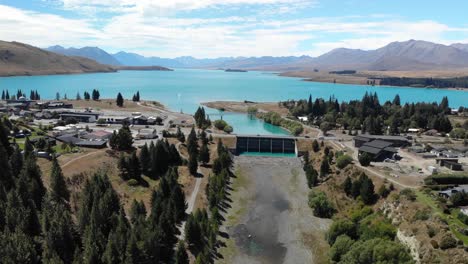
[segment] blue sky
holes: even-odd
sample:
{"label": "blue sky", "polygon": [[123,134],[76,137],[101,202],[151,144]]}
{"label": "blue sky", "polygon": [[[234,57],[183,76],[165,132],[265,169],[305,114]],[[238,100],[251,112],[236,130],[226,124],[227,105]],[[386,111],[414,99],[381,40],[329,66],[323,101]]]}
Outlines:
{"label": "blue sky", "polygon": [[0,0],[0,40],[19,41],[42,47],[58,44],[67,47],[98,46],[110,52],[126,51],[161,57],[194,56],[200,58],[231,56],[273,56],[306,55],[317,56],[338,47],[369,49],[379,48],[391,42],[418,39],[447,44],[458,42],[468,43],[468,21],[466,17],[468,2],[460,0],[405,0],[210,0],[19,0]]}

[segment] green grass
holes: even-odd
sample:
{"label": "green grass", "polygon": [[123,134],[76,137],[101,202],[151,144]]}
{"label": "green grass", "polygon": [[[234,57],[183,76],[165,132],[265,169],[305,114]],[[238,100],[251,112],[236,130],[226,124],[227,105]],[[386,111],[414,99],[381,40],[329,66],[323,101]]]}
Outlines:
{"label": "green grass", "polygon": [[453,234],[466,245],[468,245],[468,237],[459,232],[458,229],[467,229],[468,226],[459,220],[457,216],[459,209],[452,209],[450,215],[444,214],[442,210],[438,205],[436,201],[428,195],[420,191],[417,191],[416,194],[418,201],[428,206],[432,209],[433,214],[437,215],[443,219],[447,222],[450,229]]}

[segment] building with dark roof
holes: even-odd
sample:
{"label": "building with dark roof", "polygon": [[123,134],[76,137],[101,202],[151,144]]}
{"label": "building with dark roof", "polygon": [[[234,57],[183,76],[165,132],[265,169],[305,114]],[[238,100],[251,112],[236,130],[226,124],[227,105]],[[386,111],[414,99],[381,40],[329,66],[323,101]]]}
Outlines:
{"label": "building with dark roof", "polygon": [[396,155],[397,151],[392,145],[393,145],[393,143],[381,140],[375,140],[373,141],[367,142],[360,146],[359,149],[359,155],[363,154],[361,153],[366,153],[373,157],[374,162],[375,161],[382,161],[388,158],[394,159]]}
{"label": "building with dark roof", "polygon": [[99,113],[91,112],[65,112],[59,115],[61,120],[65,120],[71,118],[72,118],[80,122],[90,123],[91,122],[95,122],[97,121],[100,114]]}
{"label": "building with dark roof", "polygon": [[379,135],[375,135],[363,134],[354,137],[354,143],[355,147],[360,147],[364,144],[372,141],[379,140],[389,142],[391,142],[393,147],[404,147],[412,144],[410,142],[407,137],[399,136]]}
{"label": "building with dark roof", "polygon": [[449,198],[456,193],[463,192],[468,193],[468,185],[461,185],[456,187],[442,191],[439,192],[439,196],[446,197],[444,198]]}

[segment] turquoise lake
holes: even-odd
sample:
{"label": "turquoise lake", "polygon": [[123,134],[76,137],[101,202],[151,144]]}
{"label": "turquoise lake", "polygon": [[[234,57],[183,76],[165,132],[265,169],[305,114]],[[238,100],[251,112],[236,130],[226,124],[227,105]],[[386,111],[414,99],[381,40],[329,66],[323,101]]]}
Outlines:
{"label": "turquoise lake", "polygon": [[[402,102],[440,102],[443,96],[447,96],[451,107],[456,108],[460,106],[468,107],[468,92],[452,90],[398,87],[387,87],[325,83],[307,82],[298,78],[282,77],[272,73],[258,72],[228,72],[212,70],[184,69],[177,69],[171,72],[157,71],[124,71],[113,73],[101,73],[70,75],[26,76],[0,78],[0,90],[7,89],[14,94],[18,88],[28,95],[31,89],[38,91],[43,99],[53,99],[58,91],[62,97],[67,94],[68,98],[75,98],[77,93],[90,92],[94,89],[99,89],[102,98],[115,98],[119,91],[124,97],[130,99],[136,91],[140,91],[141,99],[159,101],[172,110],[193,114],[200,103],[217,100],[244,101],[242,100],[272,102],[290,99],[307,99],[310,93],[313,98],[320,97],[327,98],[334,95],[339,101],[362,98],[365,92],[377,92],[381,103],[393,99],[396,94],[400,95]],[[242,114],[227,114],[222,118],[234,127],[234,133],[251,134],[288,134],[283,130]],[[216,114],[218,110],[208,109],[207,113]]]}

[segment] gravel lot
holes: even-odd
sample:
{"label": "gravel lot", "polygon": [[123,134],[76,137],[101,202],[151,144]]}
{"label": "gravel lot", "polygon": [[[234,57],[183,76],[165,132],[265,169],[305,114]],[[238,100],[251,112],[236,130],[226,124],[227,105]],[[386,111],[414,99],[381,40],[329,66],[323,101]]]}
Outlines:
{"label": "gravel lot", "polygon": [[219,263],[320,263],[318,259],[323,259],[324,231],[328,228],[330,221],[313,217],[312,213],[307,204],[308,189],[300,160],[296,158],[254,157],[241,156],[235,158],[236,170],[238,177],[233,180],[232,207],[228,209],[226,216],[227,221],[223,228],[229,234],[229,238],[225,241],[227,247],[220,251],[223,256]]}

